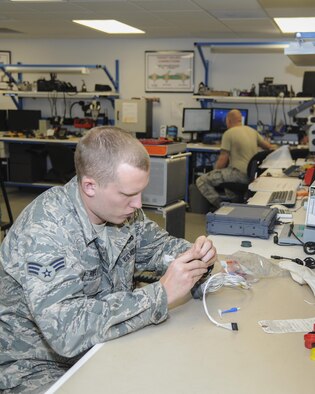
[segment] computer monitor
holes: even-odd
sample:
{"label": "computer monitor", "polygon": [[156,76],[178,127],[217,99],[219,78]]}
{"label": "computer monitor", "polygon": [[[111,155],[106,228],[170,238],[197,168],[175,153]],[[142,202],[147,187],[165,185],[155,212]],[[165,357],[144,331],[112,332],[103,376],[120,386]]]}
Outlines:
{"label": "computer monitor", "polygon": [[0,131],[6,131],[7,129],[7,110],[0,110]]}
{"label": "computer monitor", "polygon": [[302,92],[304,97],[315,97],[315,72],[313,71],[305,71],[304,74],[303,79],[303,83],[302,88],[303,92]]}
{"label": "computer monitor", "polygon": [[[212,116],[211,125],[212,123],[211,131],[215,133],[222,133],[222,135],[227,128],[226,123],[226,117],[229,111],[230,111],[235,108],[212,108]],[[241,112],[242,116],[242,123],[243,125],[247,125],[248,121],[248,109],[237,109]]]}
{"label": "computer monitor", "polygon": [[211,108],[184,108],[183,111],[182,125],[183,129],[183,133],[191,133],[191,139],[193,142],[193,135],[196,134],[197,136],[196,141],[201,142],[203,134],[210,132],[211,128],[211,112],[212,112]]}
{"label": "computer monitor", "polygon": [[41,110],[8,110],[7,122],[7,126],[8,130],[13,131],[33,131],[39,129],[39,121],[41,118]]}

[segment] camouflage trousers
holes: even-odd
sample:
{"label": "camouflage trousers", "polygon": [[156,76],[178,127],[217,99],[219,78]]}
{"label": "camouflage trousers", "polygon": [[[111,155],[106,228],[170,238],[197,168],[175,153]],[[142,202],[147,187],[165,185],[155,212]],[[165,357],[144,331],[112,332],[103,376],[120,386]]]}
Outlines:
{"label": "camouflage trousers", "polygon": [[[19,384],[9,389],[0,390],[1,393],[6,394],[13,394],[17,393],[30,394],[42,394],[46,392],[66,371],[67,369],[59,368],[51,363],[44,363],[41,365],[39,365],[34,368],[30,367],[29,375],[24,377],[23,379],[19,379]],[[16,375],[19,376],[19,371],[17,367]],[[7,387],[12,385],[8,382]],[[25,365],[29,362],[25,361]]]}
{"label": "camouflage trousers", "polygon": [[[215,208],[219,208],[221,202],[219,193],[215,188],[225,182],[247,183],[248,181],[247,175],[246,175],[235,168],[228,167],[221,169],[213,170],[197,178],[196,183],[197,187],[201,193]],[[236,197],[235,193],[227,189],[225,191],[227,197],[232,199]]]}

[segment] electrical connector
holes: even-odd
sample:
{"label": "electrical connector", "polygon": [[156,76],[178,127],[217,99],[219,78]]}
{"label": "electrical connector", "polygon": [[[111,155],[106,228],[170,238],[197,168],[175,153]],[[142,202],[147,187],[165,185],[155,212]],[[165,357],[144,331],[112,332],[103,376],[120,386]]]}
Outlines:
{"label": "electrical connector", "polygon": [[218,312],[220,316],[221,318],[223,313],[224,314],[229,313],[236,312],[241,309],[238,307],[234,307],[224,310],[218,309]]}
{"label": "electrical connector", "polygon": [[[205,312],[210,321],[219,327],[227,329],[233,331],[238,331],[238,326],[236,322],[230,323],[220,323],[217,321],[209,314],[206,303],[206,296],[207,292],[213,292],[219,289],[223,286],[234,287],[240,287],[245,289],[249,289],[250,287],[246,280],[241,276],[234,273],[233,274],[225,273],[220,272],[209,277],[207,281],[202,284],[203,288],[203,304]],[[224,311],[219,310],[220,317],[223,312],[235,312],[241,308],[234,307]]]}

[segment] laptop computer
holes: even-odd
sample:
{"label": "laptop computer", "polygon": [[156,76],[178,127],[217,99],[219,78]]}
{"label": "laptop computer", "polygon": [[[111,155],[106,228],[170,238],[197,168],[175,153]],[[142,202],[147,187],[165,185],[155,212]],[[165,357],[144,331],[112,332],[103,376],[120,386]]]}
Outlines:
{"label": "laptop computer", "polygon": [[270,192],[270,195],[267,202],[267,206],[278,204],[289,207],[294,207],[297,199],[297,191],[295,190],[280,190],[278,191],[274,191]]}

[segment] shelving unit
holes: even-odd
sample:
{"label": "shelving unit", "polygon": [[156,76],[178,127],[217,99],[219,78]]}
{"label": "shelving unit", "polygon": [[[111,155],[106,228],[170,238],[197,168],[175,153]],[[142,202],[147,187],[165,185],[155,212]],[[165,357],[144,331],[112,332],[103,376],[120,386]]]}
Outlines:
{"label": "shelving unit", "polygon": [[270,104],[291,105],[298,105],[302,103],[314,99],[311,97],[266,97],[258,96],[254,97],[250,96],[208,96],[194,95],[193,98],[200,102],[202,107],[207,107],[210,103],[210,105],[218,103],[228,103],[251,104]]}
{"label": "shelving unit", "polygon": [[[0,64],[0,69],[9,79],[10,83],[16,86],[23,82],[23,74],[36,73],[52,73],[57,74],[61,73],[74,74],[89,74],[89,70],[102,70],[113,87],[113,91],[99,92],[78,92],[36,91],[7,90],[2,91],[2,95],[10,97],[18,109],[23,109],[23,98],[46,98],[63,99],[67,98],[72,99],[83,99],[104,98],[110,100],[113,104],[115,99],[119,97],[119,61],[115,60],[115,74],[114,78],[105,65],[65,65],[43,64]],[[18,74],[16,78],[12,75]]]}
{"label": "shelving unit", "polygon": [[256,104],[277,104],[281,103],[288,104],[297,104],[314,99],[311,97],[282,97],[284,98],[276,97],[269,97],[255,96],[257,97],[249,96],[207,96],[195,95],[192,97],[199,101],[204,101],[216,103],[233,103]]}
{"label": "shelving unit", "polygon": [[[204,81],[205,86],[208,86],[209,75],[210,71],[210,64],[209,60],[205,58],[203,50],[204,47],[210,47],[215,52],[233,53],[237,50],[243,53],[259,52],[263,53],[284,51],[284,48],[291,43],[285,41],[281,42],[256,42],[246,41],[244,42],[195,42],[194,44],[199,54],[204,70]],[[263,97],[259,96],[255,97],[249,96],[210,96],[194,95],[193,97],[200,102],[202,107],[206,107],[214,103],[229,103],[252,104],[266,104],[297,105],[313,99],[312,97]],[[311,37],[315,37],[313,32]],[[303,38],[309,38],[308,36]]]}
{"label": "shelving unit", "polygon": [[47,92],[22,91],[11,90],[7,90],[2,92],[2,96],[10,96],[20,98],[48,98],[52,97],[59,98],[64,98],[65,96],[69,98],[76,98],[80,99],[91,98],[99,98],[103,97],[107,98],[111,97],[116,98],[120,97],[118,93],[108,92],[98,92],[94,91],[84,92],[59,92],[55,91]]}
{"label": "shelving unit", "polygon": [[[72,118],[71,113],[71,108],[80,101],[93,101],[107,100],[107,107],[115,107],[115,99],[119,98],[119,63],[117,59],[115,62],[115,76],[111,74],[105,65],[65,65],[43,64],[0,64],[0,74],[3,73],[9,78],[10,90],[4,90],[0,91],[0,95],[11,99],[17,109],[22,110],[26,100],[43,100],[38,104],[41,108],[45,108],[47,113],[51,113],[46,119],[54,118],[59,119],[63,119],[57,115],[57,100],[61,113],[65,116],[68,103],[70,108],[70,118]],[[51,74],[51,79],[60,74],[76,74],[85,75],[98,69],[103,78],[105,74],[105,81],[102,77],[98,84],[109,84],[110,91],[88,91],[84,92],[62,91],[53,91],[19,90],[19,86],[23,81],[23,77],[32,73],[38,74],[32,78],[37,82],[37,75],[42,75],[42,73],[46,73]],[[35,187],[49,187],[49,184],[45,182],[36,182]],[[15,144],[30,144],[30,139],[24,141],[20,138]],[[34,138],[31,142],[34,144],[39,143],[43,143],[43,139],[37,142]],[[74,126],[75,132],[80,126],[80,122],[78,126]],[[20,182],[17,186],[24,186],[24,182]],[[58,143],[67,143],[67,139]],[[66,122],[64,128],[70,127]],[[44,141],[46,143],[50,143],[50,141]],[[108,121],[112,122],[113,118]],[[12,147],[14,143],[10,143]],[[32,162],[30,165],[34,167]],[[82,126],[83,130],[86,127]]]}
{"label": "shelving unit", "polygon": [[93,91],[89,92],[59,92],[55,91],[47,92],[21,91],[10,90],[2,91],[2,95],[5,96],[10,97],[14,103],[17,109],[23,109],[23,103],[22,99],[28,98],[37,99],[77,99],[81,100],[88,99],[105,99],[109,100],[114,107],[114,100],[119,97],[119,93],[107,92],[97,92]]}

